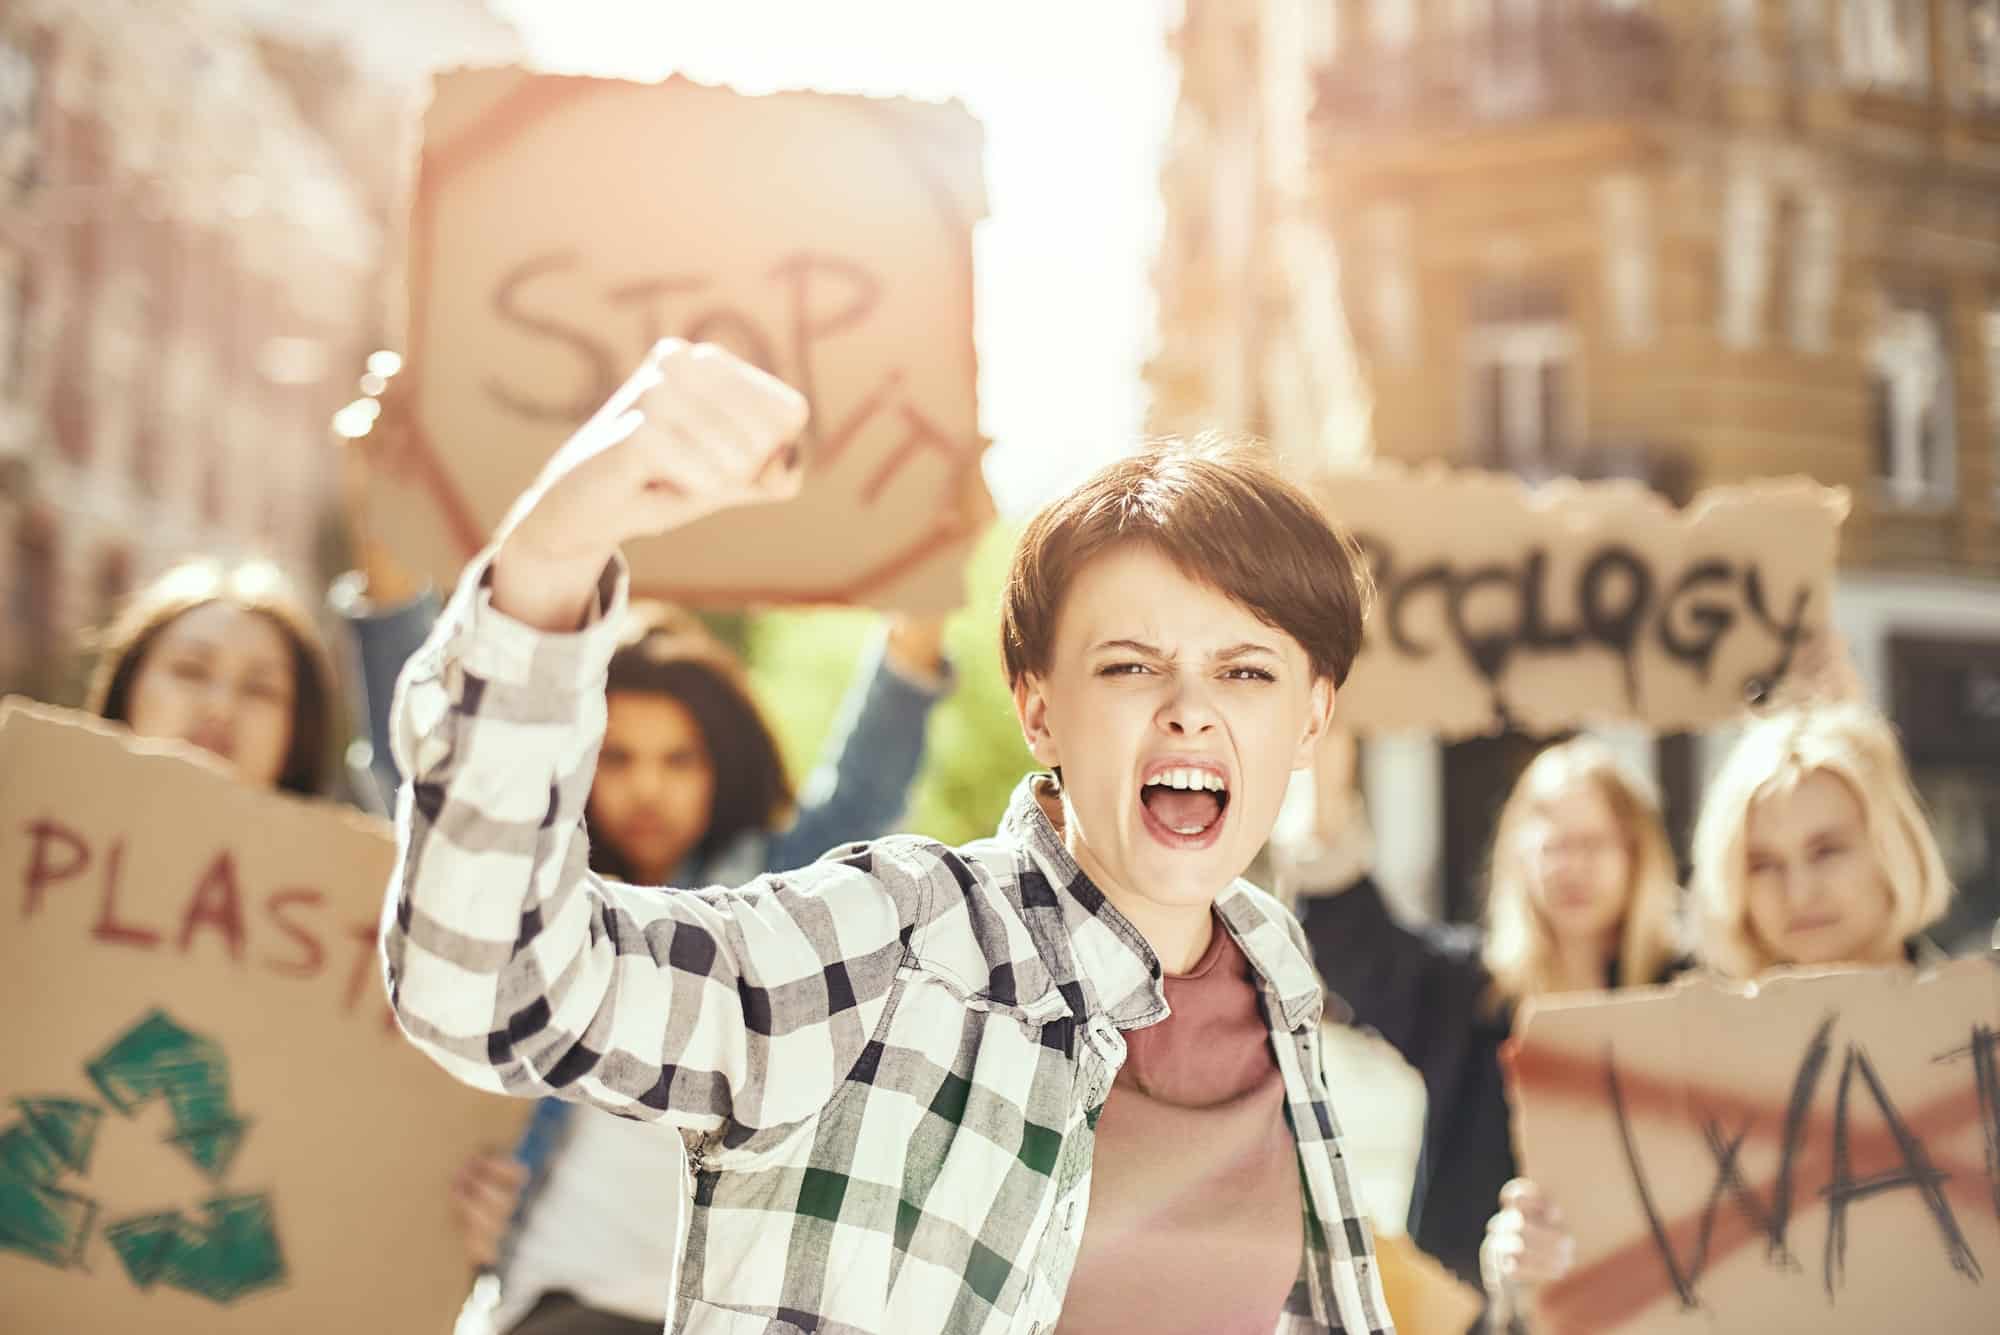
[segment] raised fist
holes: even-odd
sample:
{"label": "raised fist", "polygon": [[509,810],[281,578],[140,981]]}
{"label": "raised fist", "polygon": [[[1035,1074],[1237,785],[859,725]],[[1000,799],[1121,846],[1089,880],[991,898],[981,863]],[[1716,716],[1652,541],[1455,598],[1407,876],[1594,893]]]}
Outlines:
{"label": "raised fist", "polygon": [[494,573],[494,604],[510,615],[550,630],[573,629],[607,560],[629,539],[667,532],[724,509],[787,499],[797,492],[801,470],[794,443],[808,420],[808,403],[796,391],[717,346],[666,339],[658,342],[624,385],[558,450],[502,523]]}

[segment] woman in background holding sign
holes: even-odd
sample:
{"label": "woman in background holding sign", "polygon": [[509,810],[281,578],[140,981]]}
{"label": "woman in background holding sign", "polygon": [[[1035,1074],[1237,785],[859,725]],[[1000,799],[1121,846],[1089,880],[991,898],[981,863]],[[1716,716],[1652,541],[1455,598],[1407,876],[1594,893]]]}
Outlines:
{"label": "woman in background holding sign", "polygon": [[[1879,714],[1859,703],[1837,702],[1791,707],[1751,723],[1710,785],[1694,836],[1693,890],[1701,965],[1723,978],[1747,982],[1772,969],[1795,967],[1908,967],[1941,962],[1943,957],[1920,933],[1945,915],[1952,893],[1948,872],[1914,788],[1892,727]],[[1490,1229],[1486,1250],[1488,1292],[1518,1307],[1525,1292],[1565,1274],[1575,1249],[1548,1194],[1524,1179],[1509,1183]]]}
{"label": "woman in background holding sign", "polygon": [[217,755],[246,783],[311,797],[324,792],[332,732],[332,675],[326,651],[310,617],[277,567],[259,561],[233,566],[197,560],[172,569],[135,594],[105,631],[87,699],[87,709],[144,737],[183,740]]}
{"label": "woman in background holding sign", "polygon": [[1297,911],[1329,989],[1350,1006],[1354,1024],[1378,1030],[1424,1077],[1428,1100],[1422,1155],[1410,1205],[1409,1230],[1417,1244],[1470,1282],[1478,1281],[1481,1238],[1502,1186],[1515,1176],[1510,1114],[1499,1061],[1517,1006],[1526,997],[1661,980],[1679,967],[1676,916],[1679,888],[1657,801],[1646,784],[1600,743],[1581,737],[1544,750],[1524,772],[1502,810],[1494,839],[1484,934],[1451,926],[1416,931],[1397,922],[1355,852],[1368,842],[1349,784],[1345,827],[1315,849],[1277,847],[1289,883],[1302,888]]}

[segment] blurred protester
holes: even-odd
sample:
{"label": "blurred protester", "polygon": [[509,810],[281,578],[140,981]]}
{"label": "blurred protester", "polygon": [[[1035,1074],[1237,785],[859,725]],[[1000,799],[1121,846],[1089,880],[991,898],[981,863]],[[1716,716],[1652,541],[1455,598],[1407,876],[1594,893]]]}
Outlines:
{"label": "blurred protester", "polygon": [[[1920,934],[1948,909],[1952,891],[1943,858],[1922,809],[1894,731],[1877,712],[1848,698],[1784,707],[1750,724],[1709,786],[1695,834],[1693,888],[1700,964],[1720,977],[1746,981],[1777,968],[1841,966],[1907,968],[1942,962],[1943,954]],[[1486,1239],[1487,1287],[1497,1306],[1520,1311],[1532,1289],[1563,1275],[1576,1252],[1556,1204],[1536,1183],[1510,1182]]]}
{"label": "blurred protester", "polygon": [[1529,764],[1503,807],[1492,846],[1484,932],[1461,926],[1408,927],[1392,915],[1355,850],[1368,844],[1357,800],[1334,801],[1332,824],[1314,845],[1273,846],[1287,884],[1300,888],[1298,912],[1328,987],[1351,1010],[1354,1023],[1378,1031],[1423,1075],[1428,1098],[1423,1147],[1410,1205],[1409,1230],[1416,1243],[1469,1282],[1478,1283],[1481,1240],[1501,1189],[1515,1174],[1511,1120],[1499,1056],[1519,1005],[1528,997],[1661,981],[1682,967],[1677,921],[1679,887],[1658,801],[1648,784],[1599,742],[1586,736],[1551,746]]}
{"label": "blurred protester", "polygon": [[144,737],[178,739],[220,756],[243,782],[309,796],[327,792],[334,730],[334,684],[326,649],[304,605],[278,568],[262,560],[234,564],[197,559],[171,569],[132,595],[98,639],[98,658],[87,694],[87,709]]}

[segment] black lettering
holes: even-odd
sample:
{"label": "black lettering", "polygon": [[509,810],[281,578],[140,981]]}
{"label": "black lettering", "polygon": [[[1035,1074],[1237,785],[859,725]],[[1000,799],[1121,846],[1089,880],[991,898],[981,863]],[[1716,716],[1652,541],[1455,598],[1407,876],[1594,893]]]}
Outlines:
{"label": "black lettering", "polygon": [[1803,586],[1794,594],[1789,615],[1782,624],[1769,612],[1760,571],[1753,565],[1745,570],[1746,603],[1754,617],[1779,640],[1779,652],[1769,669],[1746,680],[1743,687],[1745,697],[1754,701],[1763,698],[1788,675],[1800,644],[1806,636],[1806,614],[1811,602],[1811,589]]}
{"label": "black lettering", "polygon": [[1793,1196],[1793,1172],[1814,1093],[1831,1051],[1831,1034],[1838,1018],[1836,1012],[1826,1018],[1809,1043],[1797,1071],[1788,1105],[1785,1129],[1773,1201],[1773,1227],[1770,1234],[1774,1252],[1783,1252],[1790,1221]]}
{"label": "black lettering", "polygon": [[[1519,640],[1521,617],[1521,599],[1517,573],[1507,566],[1494,564],[1478,567],[1457,576],[1451,580],[1449,604],[1450,621],[1460,645],[1475,668],[1495,689]],[[1506,589],[1514,594],[1514,616],[1511,625],[1505,622],[1490,631],[1483,631],[1472,623],[1470,604],[1477,593],[1488,588]]]}
{"label": "black lettering", "polygon": [[1694,1286],[1694,1278],[1684,1271],[1667,1235],[1666,1227],[1655,1204],[1632,1131],[1613,1057],[1607,1052],[1605,1064],[1607,1089],[1620,1137],[1626,1163],[1659,1258],[1684,1309],[1692,1310],[1699,1306]]}
{"label": "black lettering", "polygon": [[[1696,563],[1681,576],[1663,602],[1658,628],[1658,642],[1666,655],[1693,666],[1705,685],[1710,681],[1715,652],[1736,621],[1734,608],[1714,599],[1700,599],[1695,596],[1706,586],[1728,583],[1734,577],[1734,568],[1727,560],[1711,559]],[[1689,631],[1685,635],[1679,627],[1677,612],[1685,606]]]}
{"label": "black lettering", "polygon": [[1935,1060],[1942,1062],[1965,1058],[1972,1062],[1984,1142],[1986,1167],[1992,1191],[1996,1217],[2000,1219],[2000,1031],[1991,1026],[1974,1024],[1968,1046],[1942,1055]]}
{"label": "black lettering", "polygon": [[1448,597],[1453,585],[1453,577],[1448,566],[1438,563],[1420,568],[1396,585],[1386,600],[1385,623],[1391,642],[1400,654],[1417,659],[1427,658],[1436,649],[1434,645],[1419,641],[1410,634],[1406,619],[1410,602],[1424,592],[1434,588],[1444,590]]}
{"label": "black lettering", "polygon": [[1636,707],[1640,700],[1635,649],[1652,599],[1653,585],[1651,572],[1638,552],[1618,544],[1600,549],[1583,568],[1578,581],[1579,608],[1585,634],[1617,653],[1623,663],[1628,700]]}
{"label": "black lettering", "polygon": [[1797,1270],[1798,1264],[1785,1247],[1774,1217],[1743,1179],[1738,1161],[1742,1145],[1751,1124],[1746,1120],[1733,1139],[1725,1138],[1719,1120],[1708,1118],[1702,1127],[1705,1142],[1717,1168],[1716,1177],[1703,1213],[1694,1263],[1690,1268],[1690,1282],[1697,1282],[1706,1270],[1715,1220],[1724,1195],[1769,1243],[1773,1262],[1786,1270]]}
{"label": "black lettering", "polygon": [[1521,600],[1522,610],[1520,642],[1523,647],[1539,650],[1564,650],[1573,648],[1580,638],[1577,626],[1558,629],[1549,625],[1544,603],[1548,576],[1549,555],[1545,549],[1536,548],[1527,553],[1521,577]]}
{"label": "black lettering", "polygon": [[[1874,1067],[1859,1045],[1850,1044],[1839,1084],[1834,1116],[1831,1178],[1823,1193],[1828,1210],[1824,1281],[1829,1298],[1833,1297],[1844,1273],[1849,1207],[1855,1202],[1896,1190],[1917,1189],[1939,1228],[1953,1268],[1976,1282],[1983,1273],[1957,1222],[1941,1186],[1947,1176],[1933,1167],[1925,1150],[1895,1108]],[[1861,1074],[1902,1157],[1903,1169],[1856,1180],[1852,1173],[1848,1128],[1848,1102],[1855,1073]]]}

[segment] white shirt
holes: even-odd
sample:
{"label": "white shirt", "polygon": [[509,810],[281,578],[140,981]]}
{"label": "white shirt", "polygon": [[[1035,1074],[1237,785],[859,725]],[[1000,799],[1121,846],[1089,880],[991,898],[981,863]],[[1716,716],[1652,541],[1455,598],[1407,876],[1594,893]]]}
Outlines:
{"label": "white shirt", "polygon": [[587,1307],[664,1325],[675,1287],[689,1212],[690,1181],[683,1141],[673,1127],[624,1119],[588,1107],[573,1109],[565,1142],[552,1159],[549,1175],[519,1228],[505,1273],[493,1328],[507,1332],[546,1292],[567,1290]]}

